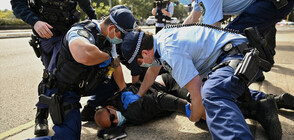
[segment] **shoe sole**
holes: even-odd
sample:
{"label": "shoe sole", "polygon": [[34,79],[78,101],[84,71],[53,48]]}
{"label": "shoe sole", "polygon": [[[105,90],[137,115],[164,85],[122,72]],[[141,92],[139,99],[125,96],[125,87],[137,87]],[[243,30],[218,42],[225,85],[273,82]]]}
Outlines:
{"label": "shoe sole", "polygon": [[284,103],[284,104],[283,108],[290,109],[294,110],[294,96],[288,93],[285,93],[284,96],[283,94],[281,98]]}

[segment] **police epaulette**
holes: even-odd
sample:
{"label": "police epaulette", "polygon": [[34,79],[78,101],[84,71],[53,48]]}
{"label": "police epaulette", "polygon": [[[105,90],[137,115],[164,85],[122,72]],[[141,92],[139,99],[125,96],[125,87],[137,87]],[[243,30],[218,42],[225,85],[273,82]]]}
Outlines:
{"label": "police epaulette", "polygon": [[223,31],[237,34],[240,32],[237,30],[226,28],[217,27],[212,25],[201,23],[193,23],[191,24],[181,24],[173,25],[165,26],[164,29],[171,28],[179,28],[183,27],[196,26],[201,26],[210,28]]}

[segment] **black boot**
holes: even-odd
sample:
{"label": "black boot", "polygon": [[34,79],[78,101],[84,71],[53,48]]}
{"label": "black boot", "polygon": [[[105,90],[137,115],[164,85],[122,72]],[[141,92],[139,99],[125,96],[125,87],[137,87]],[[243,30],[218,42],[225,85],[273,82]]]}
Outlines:
{"label": "black boot", "polygon": [[44,136],[48,135],[49,131],[47,117],[48,119],[48,108],[39,109],[38,107],[35,120],[35,129],[34,134],[37,136]]}
{"label": "black boot", "polygon": [[273,97],[275,99],[277,106],[280,110],[280,108],[290,109],[294,110],[294,96],[288,93],[285,93],[280,95],[268,94],[267,93],[266,98]]}
{"label": "black boot", "polygon": [[264,128],[265,132],[270,140],[280,140],[282,137],[282,130],[280,122],[278,117],[276,104],[274,100],[274,98],[266,98],[268,99],[264,99],[257,101],[243,102],[240,108],[245,118],[248,118],[253,119],[259,122],[263,128]]}
{"label": "black boot", "polygon": [[256,82],[261,82],[265,80],[265,77],[263,73],[256,79]]}
{"label": "black boot", "polygon": [[90,107],[89,105],[85,105],[81,113],[81,120],[84,121],[94,121],[95,109],[95,107]]}

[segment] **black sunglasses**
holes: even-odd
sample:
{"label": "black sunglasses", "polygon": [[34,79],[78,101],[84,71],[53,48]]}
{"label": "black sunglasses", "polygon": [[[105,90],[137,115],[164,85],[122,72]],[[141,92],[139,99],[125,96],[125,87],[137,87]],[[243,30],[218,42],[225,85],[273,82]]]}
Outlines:
{"label": "black sunglasses", "polygon": [[115,115],[113,113],[112,115],[110,111],[107,107],[106,109],[110,115],[109,118],[111,123],[111,127],[115,127],[117,125],[113,122],[115,118]]}

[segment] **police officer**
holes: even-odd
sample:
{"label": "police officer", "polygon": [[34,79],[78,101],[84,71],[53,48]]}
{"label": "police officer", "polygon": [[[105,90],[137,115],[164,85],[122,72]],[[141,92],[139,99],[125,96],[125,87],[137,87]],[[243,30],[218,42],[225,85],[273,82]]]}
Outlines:
{"label": "police officer", "polygon": [[[273,139],[281,139],[282,133],[281,126],[278,117],[274,98],[265,99],[262,96],[250,97],[248,101],[244,96],[249,94],[248,92],[260,93],[260,91],[249,90],[247,86],[259,74],[259,68],[256,68],[250,82],[243,79],[238,73],[234,74],[242,65],[241,60],[247,61],[248,56],[254,49],[248,52],[242,51],[238,49],[242,47],[253,48],[247,45],[243,46],[248,40],[243,36],[226,29],[217,28],[209,25],[201,24],[195,24],[195,25],[168,27],[159,32],[153,37],[152,34],[148,33],[134,31],[127,34],[122,46],[122,52],[124,57],[131,62],[136,61],[143,67],[149,67],[143,82],[137,94],[131,94],[125,97],[123,104],[128,104],[138,100],[137,96],[142,97],[147,90],[152,84],[162,66],[169,72],[181,87],[186,87],[190,93],[191,97],[191,105],[186,107],[191,110],[191,114],[186,116],[192,121],[197,121],[201,118],[205,118],[206,115],[207,124],[214,139],[254,139],[237,104],[241,101],[246,105],[251,104],[255,104],[259,106],[269,106],[270,110],[262,110],[264,116],[272,116],[263,118],[259,121],[264,125],[271,125],[275,128],[267,127],[266,133]],[[248,66],[245,71],[254,72]],[[207,77],[206,81],[202,84],[202,77]],[[259,116],[259,114],[254,113],[253,116]],[[229,44],[230,48],[224,47]],[[294,103],[289,103],[292,107]],[[254,62],[253,66],[258,65]],[[292,102],[294,99],[291,95]]]}
{"label": "police officer", "polygon": [[[45,1],[41,0],[28,0],[30,1],[22,0],[11,0],[11,3],[14,14],[30,25],[31,25],[35,34],[32,38],[31,42],[33,43],[36,54],[39,58],[41,55],[41,60],[45,68],[45,74],[48,71],[52,71],[55,66],[55,62],[53,61],[55,57],[61,43],[62,35],[67,31],[69,27],[80,19],[80,13],[76,10],[77,2],[82,10],[87,14],[90,19],[95,19],[97,18],[94,10],[91,5],[90,0],[83,1],[79,0],[69,0],[71,1],[61,0],[56,1],[50,0]],[[37,103],[37,111],[35,121],[35,129],[34,134],[38,136],[47,135],[49,131],[47,119],[48,115],[48,106],[43,104]],[[39,51],[37,48],[38,42],[40,46]],[[43,81],[39,84],[42,85]]]}
{"label": "police officer", "polygon": [[[275,48],[276,44],[275,40],[276,32],[275,24],[281,20],[286,17],[293,8],[294,4],[294,0],[220,0],[216,1],[212,0],[198,0],[194,6],[193,11],[184,22],[184,24],[194,23],[198,22],[200,16],[203,15],[203,23],[210,24],[217,26],[220,26],[221,22],[225,20],[229,17],[233,15],[238,15],[233,21],[225,27],[239,31],[239,33],[243,33],[245,28],[252,27],[256,28],[263,38],[265,38],[267,42],[267,46],[265,46],[269,49],[268,56],[268,60],[273,66],[274,62],[273,57],[275,54]],[[184,4],[193,2],[191,0],[178,0]],[[263,74],[257,81],[261,81],[265,80]]]}
{"label": "police officer", "polygon": [[169,0],[155,0],[154,4],[154,8],[152,10],[152,15],[154,15],[156,19],[156,25],[155,23],[156,28],[155,33],[156,33],[162,29],[165,26],[169,25],[174,11],[174,7],[171,1]]}
{"label": "police officer", "polygon": [[[126,65],[127,68],[130,69],[131,73],[132,77],[132,83],[135,83],[139,81],[140,80],[138,79],[143,80],[144,76],[143,72],[146,72],[146,68],[142,68],[137,65],[139,64],[135,64],[132,68],[131,70],[129,65],[122,56],[121,58],[121,52],[120,50],[121,44],[113,44],[113,51],[117,51],[116,52],[118,56],[114,56],[118,59],[115,60],[119,60],[122,64]],[[81,120],[84,121],[94,121],[95,108],[102,104],[105,100],[106,99],[101,99],[101,97],[96,98],[96,96],[94,95],[92,96],[91,96],[87,102],[87,105],[85,105],[81,113]],[[126,6],[122,5],[116,5],[110,9],[110,13],[118,9],[128,9]],[[117,89],[110,86],[110,89],[104,87],[100,90],[105,90],[102,92],[107,92],[114,93]],[[110,93],[109,95],[111,95]]]}
{"label": "police officer", "polygon": [[[120,64],[112,60],[111,54],[112,44],[120,44],[124,35],[135,27],[135,19],[133,15],[129,10],[123,9],[118,9],[111,13],[106,19],[101,22],[94,20],[88,20],[75,24],[71,28],[66,34],[63,39],[61,47],[56,59],[57,59],[56,67],[51,74],[50,72],[46,85],[49,88],[45,90],[45,95],[41,95],[39,98],[41,103],[49,104],[50,115],[54,124],[53,130],[55,131],[54,136],[42,137],[40,139],[46,138],[51,139],[80,139],[81,129],[81,119],[79,110],[80,106],[79,101],[82,95],[87,96],[96,94],[96,96],[102,99],[106,99],[114,93],[100,91],[102,89],[114,83],[112,78],[109,82],[106,77],[113,68],[115,69],[113,73],[114,79],[121,92],[126,86],[122,74],[122,70]],[[104,83],[106,79],[108,82]]]}

